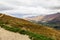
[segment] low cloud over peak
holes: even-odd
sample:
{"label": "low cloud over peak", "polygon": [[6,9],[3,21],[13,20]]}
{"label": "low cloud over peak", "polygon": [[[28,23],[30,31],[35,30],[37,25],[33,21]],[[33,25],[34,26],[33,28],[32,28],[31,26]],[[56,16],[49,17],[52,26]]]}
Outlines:
{"label": "low cloud over peak", "polygon": [[[31,14],[32,16],[32,14],[36,15],[45,14],[50,14],[55,12],[59,12],[60,10],[60,1],[58,0],[0,0],[0,12],[7,13],[12,14],[10,13],[18,14],[18,13],[21,14],[21,13],[26,14]],[[27,16],[29,15],[25,15]],[[17,13],[15,13],[15,12],[16,12]]]}

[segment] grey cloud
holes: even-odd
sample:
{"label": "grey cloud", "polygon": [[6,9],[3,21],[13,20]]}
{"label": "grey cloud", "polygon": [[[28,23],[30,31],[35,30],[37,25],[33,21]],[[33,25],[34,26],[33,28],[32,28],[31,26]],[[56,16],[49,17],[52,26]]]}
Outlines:
{"label": "grey cloud", "polygon": [[[11,5],[22,6],[26,6],[33,7],[31,6],[37,7],[38,6],[43,7],[49,9],[59,9],[60,4],[60,0],[2,0],[4,1],[11,4]],[[58,7],[55,7],[56,6]]]}
{"label": "grey cloud", "polygon": [[37,16],[32,14],[26,14],[20,13],[16,12],[18,13],[13,14],[15,13],[10,14],[10,15],[20,18],[26,17]]}
{"label": "grey cloud", "polygon": [[60,0],[46,0],[43,4],[43,1],[40,5],[45,8],[48,9],[50,9],[55,10],[55,9],[59,10],[60,8]]}
{"label": "grey cloud", "polygon": [[60,9],[60,6],[56,7],[52,7],[51,9],[58,9],[56,10]]}
{"label": "grey cloud", "polygon": [[46,9],[56,10],[59,10],[60,8],[60,6],[48,7],[41,6]]}
{"label": "grey cloud", "polygon": [[0,4],[0,11],[11,10],[15,9],[12,7],[10,7],[7,5]]}
{"label": "grey cloud", "polygon": [[10,3],[14,4],[12,5],[22,6],[35,7],[40,7],[38,6],[43,7],[47,9],[54,9],[52,10],[56,9],[60,9],[60,1],[58,0],[41,0],[43,1],[39,0],[41,1],[37,0],[31,0],[29,4],[28,2],[30,1],[25,2],[17,1],[12,2],[14,1],[10,2]]}
{"label": "grey cloud", "polygon": [[[51,1],[49,0],[47,1],[47,0],[0,0],[8,4],[8,5],[0,5],[0,11],[4,11],[4,10],[7,10],[8,13],[10,13],[12,9],[13,10],[12,13],[14,12],[20,12],[20,13],[14,13],[15,16],[19,15],[20,14],[20,17],[22,15],[23,16],[24,12],[25,14],[29,14],[30,15],[30,13],[33,13],[32,15],[34,15],[36,13],[36,16],[37,14],[42,14],[43,13],[43,14],[46,14],[50,12],[50,8],[51,10],[60,9],[60,6],[59,5],[60,5],[60,3],[56,2],[56,0],[51,0]],[[16,10],[13,10],[13,7],[16,7],[17,9]],[[9,9],[10,11],[8,11]],[[11,6],[11,7],[8,7]],[[10,5],[8,6],[8,5]],[[59,1],[60,2],[60,1]],[[16,15],[15,15],[16,14]]]}

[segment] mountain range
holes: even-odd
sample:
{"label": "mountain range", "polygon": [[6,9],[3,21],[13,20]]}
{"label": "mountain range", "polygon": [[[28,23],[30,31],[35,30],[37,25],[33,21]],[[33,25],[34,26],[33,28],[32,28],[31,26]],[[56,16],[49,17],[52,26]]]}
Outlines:
{"label": "mountain range", "polygon": [[24,19],[29,21],[34,22],[41,24],[48,25],[58,29],[60,29],[60,13],[58,11],[58,13],[47,15],[41,16],[37,16],[29,18],[24,18]]}

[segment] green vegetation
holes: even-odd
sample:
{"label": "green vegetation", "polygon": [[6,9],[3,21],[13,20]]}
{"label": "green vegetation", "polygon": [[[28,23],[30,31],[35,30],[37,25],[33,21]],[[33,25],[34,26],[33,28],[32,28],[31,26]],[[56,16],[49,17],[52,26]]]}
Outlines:
{"label": "green vegetation", "polygon": [[[46,39],[51,40],[53,40],[51,38],[55,39],[56,40],[60,40],[60,33],[58,32],[56,32],[56,30],[48,28],[48,26],[38,24],[30,22],[20,18],[13,17],[8,15],[4,15],[3,17],[0,17],[0,23],[1,21],[0,26],[1,27],[5,29],[16,33],[16,32],[22,34],[30,36],[28,37],[32,39],[30,40],[48,40]],[[43,37],[41,37],[42,35]],[[1,14],[0,13],[0,15],[1,15]],[[2,24],[3,24],[3,25],[2,26]],[[35,33],[36,33],[36,34],[35,35]],[[44,35],[45,36],[43,36],[43,35]]]}
{"label": "green vegetation", "polygon": [[44,22],[46,23],[39,22],[37,23],[45,26],[48,26],[52,28],[54,28],[58,30],[60,30],[60,25],[58,25],[54,23],[48,23]]}
{"label": "green vegetation", "polygon": [[19,33],[24,35],[28,35],[31,40],[54,40],[50,38],[42,35],[33,33],[29,31],[23,30],[21,28],[17,27],[10,27],[4,24],[3,23],[2,21],[0,24],[1,27],[5,29],[10,31]]}

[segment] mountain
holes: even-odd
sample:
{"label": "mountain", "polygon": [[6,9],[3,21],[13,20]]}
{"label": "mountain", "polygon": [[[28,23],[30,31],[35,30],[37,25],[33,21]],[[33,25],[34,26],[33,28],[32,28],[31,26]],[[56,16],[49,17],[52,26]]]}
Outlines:
{"label": "mountain", "polygon": [[54,20],[59,21],[60,21],[60,17],[59,19],[60,15],[60,13],[55,13],[57,14],[46,15],[43,19],[42,21],[47,22]]}
{"label": "mountain", "polygon": [[[25,31],[33,32],[31,34],[27,32],[27,35],[29,35],[30,34],[33,38],[36,38],[35,36],[37,36],[38,39],[40,40],[41,39],[41,40],[44,40],[45,39],[45,40],[48,40],[48,39],[46,39],[47,36],[49,39],[52,40],[52,39],[50,39],[50,38],[56,39],[55,40],[60,40],[60,32],[58,32],[57,30],[54,29],[46,26],[43,26],[44,25],[36,24],[36,23],[33,23],[23,19],[20,18],[12,17],[13,16],[5,15],[5,14],[0,14],[0,25],[2,28],[5,28],[6,30],[10,30],[10,31],[14,29],[14,32],[15,32],[21,28],[22,30],[25,30],[25,31],[23,31],[23,34]],[[40,34],[41,36],[38,35],[38,36],[36,35],[35,34]],[[34,32],[34,36],[32,36]],[[9,27],[6,27],[6,26],[9,26]],[[12,28],[9,28],[9,27],[12,27]],[[15,29],[14,27],[16,27]],[[17,28],[17,30],[15,30]],[[46,36],[46,37],[43,36]],[[1,25],[1,24],[3,24]],[[44,35],[42,36],[42,35]],[[39,39],[39,38],[41,38]],[[19,31],[18,31],[19,32]],[[50,38],[49,38],[50,37]],[[37,40],[37,39],[36,40]]]}
{"label": "mountain", "polygon": [[43,15],[39,16],[33,17],[24,18],[25,20],[32,21],[40,21],[46,16],[41,16]]}
{"label": "mountain", "polygon": [[28,20],[34,22],[41,24],[41,23],[45,25],[53,26],[55,28],[60,29],[60,13],[59,12],[57,13],[48,15],[42,16],[37,16],[33,18],[34,17],[30,18],[25,18],[25,20]]}
{"label": "mountain", "polygon": [[56,13],[54,14],[46,15],[42,16],[44,15],[41,16],[37,16],[29,18],[25,18],[25,20],[31,20],[36,21],[47,22],[52,20],[56,20],[54,19],[59,20],[60,20],[59,16],[60,18],[60,13]]}

